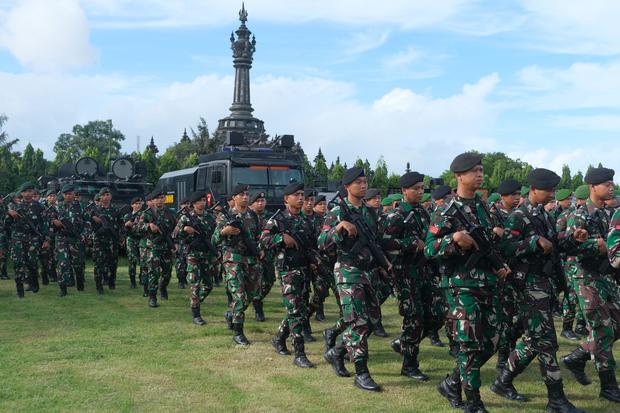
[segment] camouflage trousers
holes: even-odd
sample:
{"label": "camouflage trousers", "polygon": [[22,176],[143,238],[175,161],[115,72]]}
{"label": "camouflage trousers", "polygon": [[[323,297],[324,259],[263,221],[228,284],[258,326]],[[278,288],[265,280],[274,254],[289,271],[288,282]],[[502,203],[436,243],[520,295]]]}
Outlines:
{"label": "camouflage trousers", "polygon": [[260,290],[260,275],[255,265],[244,262],[234,262],[228,261],[223,263],[224,279],[228,292],[232,295],[232,300],[229,306],[229,310],[232,315],[232,322],[235,324],[243,324],[245,319],[245,312],[254,297],[258,295],[257,290]]}
{"label": "camouflage trousers", "polygon": [[519,374],[537,357],[539,361],[541,373],[546,384],[550,384],[561,380],[561,373],[556,354],[558,349],[557,338],[553,320],[551,304],[551,290],[527,285],[523,293],[523,298],[520,304],[520,320],[523,324],[524,335],[517,343],[514,349],[509,356],[507,366],[515,375]]}
{"label": "camouflage trousers", "polygon": [[11,239],[11,256],[13,263],[15,274],[15,281],[21,283],[29,282],[37,273],[38,254],[40,250],[40,247],[38,243],[27,240]]}
{"label": "camouflage trousers", "polygon": [[620,338],[620,301],[616,282],[609,277],[585,273],[585,278],[573,278],[573,285],[578,297],[580,306],[583,311],[584,317],[588,326],[589,335],[582,347],[593,355],[595,368],[599,371],[615,370],[616,363],[613,354],[613,343]]}
{"label": "camouflage trousers", "polygon": [[81,256],[79,248],[79,242],[77,239],[73,239],[62,237],[57,237],[55,244],[55,253],[56,271],[58,278],[58,284],[61,286],[74,286],[76,278],[83,274],[81,272]]}
{"label": "camouflage trousers", "polygon": [[460,372],[462,385],[467,389],[477,390],[481,387],[480,369],[493,355],[499,339],[499,321],[498,312],[499,300],[494,288],[477,288],[455,287],[450,289],[446,296],[449,308],[446,323],[451,323],[454,340],[459,344],[459,351],[457,359],[457,366]]}
{"label": "camouflage trousers", "polygon": [[341,345],[345,348],[351,360],[355,361],[368,358],[368,339],[380,317],[380,307],[374,290],[370,284],[356,283],[338,283],[337,286],[342,315],[341,319],[342,341]]}
{"label": "camouflage trousers", "polygon": [[431,277],[424,276],[421,285],[421,292],[422,306],[424,309],[423,318],[424,332],[424,336],[428,335],[431,332],[439,330],[444,325],[445,319],[445,300],[438,281]]}
{"label": "camouflage trousers", "polygon": [[579,264],[575,262],[564,262],[564,268],[567,279],[568,294],[564,293],[562,304],[563,321],[572,323],[575,319],[578,321],[585,321],[583,314],[579,305],[579,300],[572,282],[571,281],[573,274],[579,271],[578,266]]}
{"label": "camouflage trousers", "polygon": [[500,316],[500,336],[498,345],[498,349],[503,349],[512,350],[516,344],[516,342],[523,333],[523,324],[519,321],[520,311],[520,304],[523,300],[523,287],[518,287],[516,283],[510,278],[505,282],[498,283],[498,288],[501,288],[499,318]]}
{"label": "camouflage trousers", "polygon": [[53,241],[52,241],[49,248],[41,250],[39,256],[41,265],[42,277],[48,277],[55,280],[57,276],[56,263],[54,251],[55,246]]}
{"label": "camouflage trousers", "polygon": [[126,237],[126,252],[128,264],[128,273],[129,277],[135,279],[140,262],[139,240],[131,237]]}
{"label": "camouflage trousers", "polygon": [[[324,274],[314,271],[310,267],[301,272],[305,275],[304,294],[303,292],[304,300],[307,304],[308,314],[309,318],[320,306],[329,294],[329,283],[328,278],[333,278],[333,274],[329,273]],[[310,297],[310,290],[312,290],[312,297]]]}
{"label": "camouflage trousers", "polygon": [[191,285],[190,304],[192,308],[197,308],[206,298],[211,292],[213,288],[213,279],[215,268],[210,259],[211,258],[198,256],[191,254],[187,256],[187,262],[186,273],[188,276],[188,281]]}
{"label": "camouflage trousers", "polygon": [[371,281],[372,286],[375,291],[379,305],[383,305],[383,304],[389,297],[392,293],[392,287],[391,282],[380,274],[378,269],[374,269],[372,276]]}
{"label": "camouflage trousers", "polygon": [[254,301],[261,301],[268,295],[272,288],[275,282],[275,272],[273,262],[265,258],[265,259],[256,263],[256,271],[260,273],[260,288],[255,290],[257,294],[253,298]]}
{"label": "camouflage trousers", "polygon": [[105,237],[95,237],[93,241],[92,255],[94,263],[94,274],[95,282],[99,283],[112,277],[115,276],[118,263],[118,247],[116,243],[113,239]]}
{"label": "camouflage trousers", "polygon": [[8,257],[10,254],[8,246],[8,234],[4,230],[0,229],[0,275],[5,276],[7,275],[7,265]]}
{"label": "camouflage trousers", "polygon": [[395,281],[395,289],[398,301],[399,314],[403,317],[400,341],[401,349],[402,354],[410,355],[412,356],[417,353],[419,346],[424,334],[424,318],[425,308],[422,301],[420,280],[416,277],[411,277],[406,274],[399,274],[399,276]]}
{"label": "camouflage trousers", "polygon": [[141,258],[144,273],[143,276],[150,294],[156,294],[159,287],[160,288],[166,288],[170,280],[172,269],[172,256],[167,252],[156,249],[147,248],[143,250],[143,254]]}
{"label": "camouflage trousers", "polygon": [[291,335],[293,340],[298,339],[302,336],[304,322],[307,318],[307,311],[306,302],[303,295],[306,280],[303,270],[307,270],[307,268],[302,269],[295,269],[287,271],[278,271],[278,277],[280,281],[283,302],[286,312],[286,314],[279,326],[278,331],[285,336]]}
{"label": "camouflage trousers", "polygon": [[176,276],[179,281],[187,279],[188,258],[189,248],[185,243],[177,243],[176,245],[177,249],[175,254],[176,258],[175,263],[175,270]]}

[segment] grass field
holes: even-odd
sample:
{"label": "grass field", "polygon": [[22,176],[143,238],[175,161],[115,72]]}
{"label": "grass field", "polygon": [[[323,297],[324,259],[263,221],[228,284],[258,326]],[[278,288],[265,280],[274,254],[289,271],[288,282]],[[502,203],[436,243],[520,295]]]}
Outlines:
{"label": "grass field", "polygon": [[[202,313],[208,324],[202,327],[191,324],[188,290],[178,290],[173,276],[169,301],[161,301],[158,309],[149,309],[140,289],[130,290],[125,266],[121,265],[117,289],[97,297],[92,279],[92,270],[88,269],[86,292],[78,293],[72,288],[68,296],[59,300],[56,285],[44,286],[38,294],[27,293],[25,300],[17,300],[13,280],[0,282],[0,412],[94,411],[111,412],[197,411],[220,412],[272,411],[453,412],[435,390],[435,385],[454,366],[445,349],[431,347],[426,340],[421,349],[421,368],[432,377],[428,383],[419,383],[400,376],[400,357],[389,348],[389,342],[399,330],[400,320],[395,311],[395,301],[389,300],[384,306],[384,324],[391,337],[383,339],[373,336],[370,340],[370,369],[376,381],[385,387],[381,394],[367,393],[353,388],[351,379],[338,378],[322,358],[323,340],[307,345],[308,357],[318,365],[316,369],[302,370],[292,365],[292,358],[277,355],[270,344],[270,339],[283,314],[277,285],[266,301],[267,322],[254,322],[252,309],[247,315],[246,334],[253,344],[247,348],[235,347],[223,318],[226,300],[223,287],[216,288],[203,306]],[[516,381],[516,387],[532,399],[526,404],[511,403],[495,396],[488,388],[495,374],[494,359],[483,370],[483,399],[491,412],[543,412],[546,402],[546,393],[536,362]],[[598,398],[598,379],[589,362],[588,370],[593,380],[593,385],[581,387],[565,372],[566,392],[574,403],[590,412],[619,412],[620,408]],[[321,337],[320,331],[336,319],[337,309],[331,296],[327,308],[328,322],[313,322],[316,338]],[[560,337],[560,354],[564,354],[575,345]]]}

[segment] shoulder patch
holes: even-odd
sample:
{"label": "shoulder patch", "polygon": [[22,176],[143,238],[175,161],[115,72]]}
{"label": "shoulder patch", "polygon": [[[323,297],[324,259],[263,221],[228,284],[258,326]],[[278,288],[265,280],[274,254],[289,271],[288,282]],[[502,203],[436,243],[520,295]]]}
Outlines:
{"label": "shoulder patch", "polygon": [[429,231],[434,235],[436,235],[439,231],[439,227],[437,225],[433,224],[431,226],[430,224]]}

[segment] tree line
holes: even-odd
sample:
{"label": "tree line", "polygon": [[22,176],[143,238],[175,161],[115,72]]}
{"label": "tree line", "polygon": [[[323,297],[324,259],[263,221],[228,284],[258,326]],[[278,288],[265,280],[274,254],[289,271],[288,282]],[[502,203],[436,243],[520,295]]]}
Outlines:
{"label": "tree line", "polygon": [[[13,149],[20,139],[11,139],[5,131],[7,116],[0,114],[0,192],[4,193],[13,190],[23,182],[36,180],[43,175],[55,175],[62,164],[75,162],[84,155],[94,158],[107,172],[113,160],[123,156],[130,156],[145,163],[147,171],[146,180],[154,184],[163,173],[197,165],[199,154],[215,153],[224,142],[225,138],[219,130],[210,133],[207,123],[202,116],[195,127],[183,131],[179,140],[160,152],[153,138],[142,152],[124,153],[120,150],[125,137],[121,131],[115,128],[111,120],[95,120],[82,125],[76,124],[70,132],[61,134],[56,140],[54,147],[55,159],[49,160],[45,159],[43,152],[28,143],[22,153]],[[511,178],[525,184],[527,175],[534,167],[518,159],[512,159],[502,152],[484,153],[483,164],[486,173],[483,187],[493,193],[501,181]],[[320,148],[312,160],[305,153],[303,165],[305,180],[308,186],[334,190],[348,166],[346,162],[342,163],[339,156],[329,163]],[[379,188],[383,195],[398,191],[400,174],[410,170],[410,164],[394,166],[389,169],[383,157],[379,157],[373,168],[368,159],[357,159],[354,165],[365,169],[371,187]],[[567,164],[562,167],[561,180],[558,188],[574,189],[583,184],[584,173],[580,170],[573,174]],[[446,184],[455,187],[456,183],[453,174],[446,170],[437,178],[442,178]],[[432,177],[426,177],[427,185]]]}

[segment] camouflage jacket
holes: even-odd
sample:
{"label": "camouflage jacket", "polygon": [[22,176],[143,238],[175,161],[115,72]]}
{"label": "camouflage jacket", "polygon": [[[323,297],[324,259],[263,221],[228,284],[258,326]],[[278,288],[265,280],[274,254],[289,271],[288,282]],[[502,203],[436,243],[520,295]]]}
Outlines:
{"label": "camouflage jacket", "polygon": [[[371,283],[367,272],[377,266],[368,247],[364,245],[358,245],[358,237],[349,237],[344,229],[340,235],[336,231],[336,226],[342,221],[350,221],[351,218],[346,216],[340,205],[336,205],[326,216],[321,233],[318,240],[319,248],[324,251],[326,251],[335,246],[337,255],[337,262],[340,266],[339,277],[336,281],[338,283]],[[375,212],[364,204],[359,208],[352,205],[348,199],[344,199],[352,213],[362,217],[367,224],[370,230],[374,232],[374,240],[377,245],[381,245],[382,235],[378,223],[378,219]]]}
{"label": "camouflage jacket", "polygon": [[64,227],[60,228],[53,226],[51,222],[49,224],[56,238],[67,238],[73,240],[80,240],[84,224],[84,219],[82,211],[78,204],[74,203],[69,204],[68,202],[59,202],[50,215],[50,220],[57,219],[63,222]]}
{"label": "camouflage jacket", "polygon": [[503,227],[511,213],[512,212],[506,209],[502,206],[498,206],[499,203],[495,203],[489,209],[495,220],[497,222]]}
{"label": "camouflage jacket", "polygon": [[324,219],[322,217],[315,213],[314,213],[310,215],[305,214],[302,210],[301,215],[310,223],[314,235],[313,236],[316,242],[321,231]]}
{"label": "camouflage jacket", "polygon": [[[455,218],[446,214],[450,205],[443,208],[438,208],[433,214],[426,240],[425,255],[431,259],[442,259],[445,269],[446,280],[443,285],[449,287],[467,287],[471,288],[496,286],[497,278],[485,261],[480,261],[480,265],[468,270],[465,265],[471,251],[462,251],[453,240],[454,233],[465,229],[463,225]],[[463,208],[465,212],[473,222],[483,227],[490,233],[497,224],[484,201],[477,195],[472,199],[466,199],[455,195],[452,201]]]}
{"label": "camouflage jacket", "polygon": [[188,246],[188,256],[200,258],[206,258],[212,255],[207,247],[205,242],[201,240],[202,236],[195,233],[190,234],[183,230],[185,226],[193,227],[203,233],[210,241],[216,226],[215,217],[205,210],[202,215],[197,214],[195,210],[191,209],[182,213],[178,219],[172,235],[175,239],[183,241],[184,244]]}
{"label": "camouflage jacket", "polygon": [[[275,257],[274,262],[278,271],[288,271],[294,268],[307,267],[309,263],[307,256],[307,252],[302,248],[287,248],[283,240],[283,232],[297,233],[305,237],[310,240],[316,240],[311,222],[300,214],[293,214],[287,209],[280,213],[278,218],[272,218],[267,221],[260,237],[260,246],[271,253]],[[280,228],[283,224],[287,228]]]}
{"label": "camouflage jacket", "polygon": [[[584,270],[584,272],[602,274],[608,274],[612,272],[612,268],[609,264],[607,257],[599,254],[598,239],[601,238],[606,239],[610,231],[610,224],[608,216],[603,210],[598,208],[588,199],[585,205],[581,205],[570,214],[567,220],[567,229],[564,235],[561,239],[562,244],[568,253],[575,256]],[[588,239],[583,242],[579,242],[574,239],[573,235],[577,229],[585,229],[588,234]]]}
{"label": "camouflage jacket", "polygon": [[[118,210],[112,206],[107,207],[101,206],[94,206],[90,211],[89,216],[92,223],[92,231],[94,240],[119,242],[121,234],[122,221],[118,215]],[[91,219],[95,216],[103,220],[102,224],[98,224]]]}
{"label": "camouflage jacket", "polygon": [[[248,208],[243,214],[232,207],[228,212],[229,218],[223,213],[218,214],[217,219],[217,225],[212,237],[213,244],[221,251],[223,262],[246,262],[249,264],[255,264],[258,258],[250,255],[244,237],[249,240],[248,242],[257,242],[260,236],[261,231],[258,215]],[[234,219],[242,221],[242,233],[232,236],[225,236],[221,234],[222,229],[231,223]]]}
{"label": "camouflage jacket", "polygon": [[615,211],[610,224],[610,230],[607,239],[607,244],[608,254],[609,260],[611,264],[616,270],[620,269],[620,208]]}
{"label": "camouflage jacket", "polygon": [[[138,209],[137,213],[132,211],[124,215],[122,219],[123,223],[123,228],[126,228],[124,232],[126,236],[134,240],[138,240],[141,236],[136,226],[139,221],[142,211]],[[124,227],[125,223],[130,221],[133,222],[133,226],[129,228]]]}
{"label": "camouflage jacket", "polygon": [[23,201],[17,204],[11,204],[9,208],[13,209],[24,218],[19,218],[15,219],[11,218],[8,219],[8,224],[10,228],[11,239],[15,240],[28,241],[35,243],[41,243],[50,240],[49,233],[49,226],[45,216],[43,206],[39,203],[34,201],[28,202]]}
{"label": "camouflage jacket", "polygon": [[[144,240],[144,248],[156,250],[163,252],[167,252],[169,248],[165,238],[171,239],[172,233],[175,227],[176,221],[173,213],[166,207],[156,209],[148,208],[142,211],[138,219],[138,223],[134,225],[136,232],[142,236]],[[151,223],[155,224],[161,232],[153,232],[150,228]]]}
{"label": "camouflage jacket", "polygon": [[[412,205],[406,202],[404,202],[381,218],[381,222],[383,235],[382,246],[394,266],[395,271],[401,271],[417,262],[424,261],[424,250],[418,250],[417,245],[418,240],[425,240],[428,229],[430,218],[426,210],[418,205]],[[416,275],[412,273],[408,275]]]}

